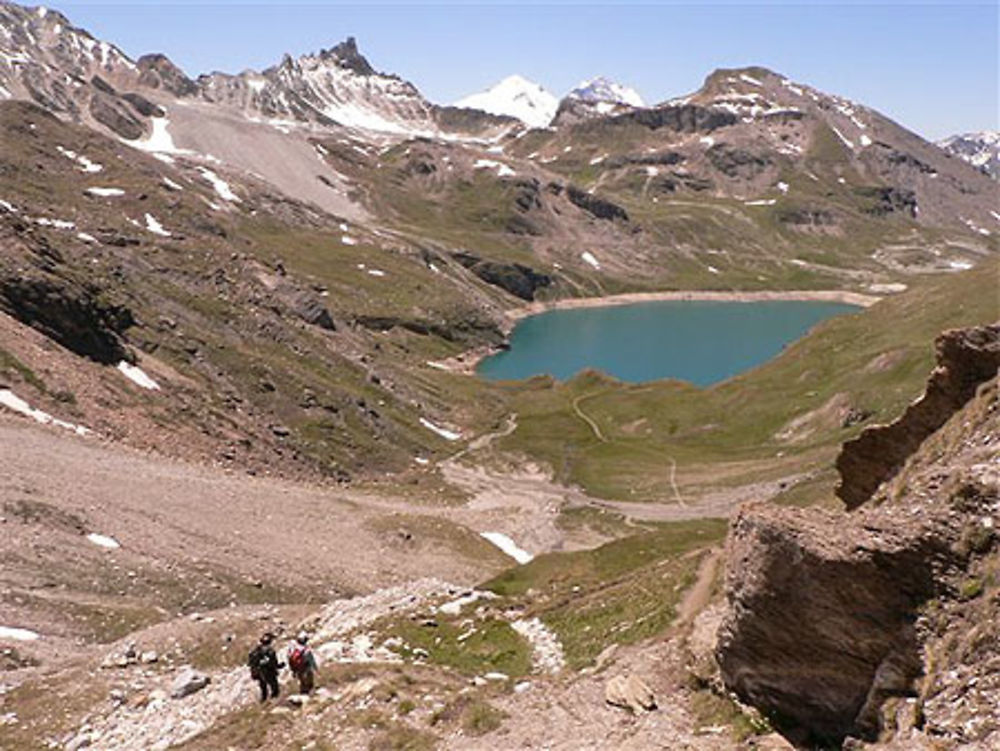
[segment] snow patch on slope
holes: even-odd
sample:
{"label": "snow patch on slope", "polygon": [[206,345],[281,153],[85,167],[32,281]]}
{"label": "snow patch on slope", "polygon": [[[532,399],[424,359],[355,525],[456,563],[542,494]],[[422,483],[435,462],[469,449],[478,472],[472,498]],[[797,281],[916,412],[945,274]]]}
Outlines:
{"label": "snow patch on slope", "polygon": [[117,369],[131,381],[142,388],[150,390],[159,390],[160,386],[157,382],[145,373],[142,369],[123,360],[117,364]]}
{"label": "snow patch on slope", "polygon": [[479,533],[482,537],[497,547],[503,552],[515,560],[518,564],[525,564],[533,560],[534,556],[530,553],[517,546],[511,538],[504,534],[499,532],[486,531]]}

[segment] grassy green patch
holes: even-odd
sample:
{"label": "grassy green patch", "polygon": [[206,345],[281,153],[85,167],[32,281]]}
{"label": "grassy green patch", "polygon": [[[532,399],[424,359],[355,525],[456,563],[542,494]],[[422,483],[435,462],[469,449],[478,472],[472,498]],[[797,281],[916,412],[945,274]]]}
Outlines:
{"label": "grassy green patch", "polygon": [[437,746],[438,738],[429,732],[417,729],[402,723],[392,722],[385,725],[381,732],[371,740],[368,747],[370,751],[429,751]]}
{"label": "grassy green patch", "polygon": [[529,645],[505,621],[490,617],[473,621],[460,619],[451,620],[440,617],[434,620],[435,625],[426,625],[423,620],[400,619],[384,623],[377,630],[386,638],[394,636],[402,639],[402,645],[395,650],[408,659],[427,654],[426,660],[432,664],[447,666],[469,676],[489,672],[502,672],[513,678],[527,674],[531,667],[531,651]]}
{"label": "grassy green patch", "polygon": [[30,385],[42,393],[47,393],[47,388],[44,382],[36,375],[32,369],[25,365],[11,353],[0,347],[0,378],[16,375],[19,379]]}
{"label": "grassy green patch", "polygon": [[728,526],[723,520],[702,520],[665,525],[660,529],[611,542],[593,550],[539,556],[529,564],[509,570],[487,583],[485,587],[525,607],[530,614],[539,616],[560,638],[569,667],[576,669],[586,666],[609,644],[634,642],[663,632],[676,617],[676,608],[686,590],[694,581],[700,558],[698,551],[722,540]]}
{"label": "grassy green patch", "polygon": [[729,728],[734,739],[743,742],[756,735],[764,735],[774,731],[767,719],[759,715],[745,713],[731,700],[706,688],[693,692],[691,700],[691,706],[698,722],[705,726],[724,726]]}

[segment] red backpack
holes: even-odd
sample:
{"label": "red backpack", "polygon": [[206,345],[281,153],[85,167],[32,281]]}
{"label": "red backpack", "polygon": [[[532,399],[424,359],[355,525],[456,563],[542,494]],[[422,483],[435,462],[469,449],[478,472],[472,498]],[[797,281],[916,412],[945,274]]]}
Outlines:
{"label": "red backpack", "polygon": [[299,644],[295,644],[289,653],[288,660],[290,669],[295,673],[299,673],[305,670],[307,663],[306,655],[307,651],[306,646]]}

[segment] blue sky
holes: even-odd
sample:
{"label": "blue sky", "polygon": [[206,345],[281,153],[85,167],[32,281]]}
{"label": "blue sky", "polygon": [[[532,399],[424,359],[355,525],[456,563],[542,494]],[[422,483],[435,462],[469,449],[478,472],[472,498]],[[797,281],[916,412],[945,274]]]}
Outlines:
{"label": "blue sky", "polygon": [[151,51],[164,52],[190,75],[216,70],[231,72],[274,65],[286,51],[296,55],[328,47],[352,34],[376,69],[397,74],[413,82],[430,100],[444,104],[483,89],[512,72],[526,76],[560,96],[583,79],[603,74],[634,87],[651,103],[693,91],[714,68],[759,64],[828,92],[841,94],[879,110],[925,137],[938,138],[958,132],[998,128],[998,39],[1000,20],[997,3],[746,3],[507,3],[310,3],[96,3],[67,1],[50,4],[92,33],[113,42],[133,57]]}

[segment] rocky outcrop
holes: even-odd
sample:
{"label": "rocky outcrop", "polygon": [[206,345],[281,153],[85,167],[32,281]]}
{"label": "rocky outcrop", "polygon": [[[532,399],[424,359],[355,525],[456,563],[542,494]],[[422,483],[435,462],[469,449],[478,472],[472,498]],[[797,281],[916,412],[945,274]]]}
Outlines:
{"label": "rocky outcrop", "polygon": [[918,606],[936,593],[936,573],[954,563],[947,539],[923,524],[901,529],[893,519],[874,520],[868,525],[842,519],[842,515],[763,506],[743,510],[733,522],[727,547],[727,595],[731,612],[721,628],[717,652],[724,680],[743,700],[780,719],[806,728],[819,739],[838,740],[855,731],[871,736],[877,732],[875,712],[886,694],[909,694],[920,666],[914,623]]}
{"label": "rocky outcrop", "polygon": [[666,166],[675,165],[685,160],[685,156],[677,151],[667,150],[667,151],[644,154],[634,154],[617,157],[612,158],[606,161],[606,166],[610,168],[617,168],[630,165],[657,166]]}
{"label": "rocky outcrop", "polygon": [[89,107],[90,114],[95,120],[123,138],[133,140],[140,138],[144,133],[144,125],[119,98],[103,91],[97,91],[90,100]]}
{"label": "rocky outcrop", "polygon": [[736,124],[738,118],[731,113],[712,108],[708,108],[696,105],[688,105],[676,106],[668,105],[654,108],[639,109],[614,117],[612,122],[624,124],[637,124],[652,130],[666,129],[682,133],[709,132],[722,127]]}
{"label": "rocky outcrop", "polygon": [[457,253],[452,256],[462,265],[470,270],[478,277],[489,284],[497,286],[526,301],[534,301],[536,291],[552,284],[551,276],[537,272],[531,268],[519,263],[508,264],[485,260],[468,253]]}
{"label": "rocky outcrop", "polygon": [[33,327],[73,352],[105,364],[113,364],[129,357],[120,335],[135,323],[132,313],[127,307],[109,302],[98,291],[52,277],[30,276],[10,276],[0,279],[0,309],[22,322]]}
{"label": "rocky outcrop", "polygon": [[567,196],[571,203],[582,209],[596,218],[611,221],[616,220],[629,221],[629,216],[625,209],[610,201],[595,196],[571,185],[567,189]]}
{"label": "rocky outcrop", "polygon": [[778,221],[788,225],[812,227],[825,227],[837,225],[837,218],[831,210],[815,206],[785,206],[778,209],[775,214]]}
{"label": "rocky outcrop", "polygon": [[903,213],[914,219],[917,215],[917,204],[916,195],[914,190],[890,186],[865,186],[854,189],[856,194],[865,201],[862,210],[869,215],[882,217],[894,213]]}
{"label": "rocky outcrop", "polygon": [[[999,326],[986,326],[943,334],[937,341],[940,365],[931,378],[926,394],[896,425],[871,432],[896,454],[899,478],[884,486],[874,500],[852,513],[777,507],[767,504],[746,507],[734,518],[727,543],[727,613],[719,630],[716,655],[725,686],[807,743],[838,743],[848,735],[871,740],[907,739],[902,747],[920,747],[928,732],[949,748],[1000,739],[1000,715],[995,700],[1000,693],[1000,660],[983,661],[984,648],[998,641],[979,628],[983,618],[995,619],[1000,600],[988,574],[1000,565],[996,529],[1000,524],[1000,473],[994,465],[1000,443],[996,427]],[[870,443],[868,457],[878,456],[880,449]],[[933,727],[921,727],[933,715]]]}
{"label": "rocky outcrop", "polygon": [[768,168],[772,162],[767,156],[753,153],[744,149],[734,147],[724,144],[717,144],[706,150],[706,155],[709,161],[715,169],[731,178],[752,179]]}
{"label": "rocky outcrop", "polygon": [[480,345],[484,343],[494,346],[500,345],[505,339],[504,334],[494,322],[483,319],[474,313],[468,314],[457,313],[453,318],[441,320],[429,320],[421,318],[405,318],[394,316],[361,315],[354,318],[354,323],[366,329],[377,331],[389,331],[397,327],[423,336],[432,335],[437,336],[447,341]]}
{"label": "rocky outcrop", "polygon": [[931,375],[924,395],[909,407],[900,419],[889,425],[872,426],[844,445],[836,463],[841,478],[836,493],[851,510],[869,499],[881,483],[892,477],[927,437],[940,427],[971,398],[980,384],[997,374],[1000,364],[1000,324],[969,329],[948,331],[936,340],[937,367]]}

